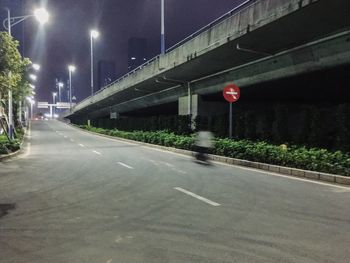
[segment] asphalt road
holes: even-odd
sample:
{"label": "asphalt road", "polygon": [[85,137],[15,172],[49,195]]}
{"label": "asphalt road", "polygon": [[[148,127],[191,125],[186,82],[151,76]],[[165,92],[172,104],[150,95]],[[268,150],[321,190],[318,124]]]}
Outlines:
{"label": "asphalt road", "polygon": [[0,262],[13,263],[52,263],[56,262],[69,263],[95,262],[108,263],[148,262],[152,263],[183,262],[283,262],[350,263],[350,188],[310,181],[233,166],[214,164],[208,167],[195,163],[188,157],[133,144],[108,139],[86,133],[56,121],[35,121],[32,126],[23,154],[12,160],[0,163]]}

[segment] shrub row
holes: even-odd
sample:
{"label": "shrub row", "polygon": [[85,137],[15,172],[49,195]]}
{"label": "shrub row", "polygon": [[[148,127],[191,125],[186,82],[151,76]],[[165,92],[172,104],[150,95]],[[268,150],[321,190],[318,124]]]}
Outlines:
{"label": "shrub row", "polygon": [[8,154],[16,151],[20,149],[20,140],[16,139],[11,141],[8,141],[8,139],[6,137],[0,136],[0,155],[3,154]]}
{"label": "shrub row", "polygon": [[[339,151],[330,151],[325,149],[300,147],[300,146],[273,145],[266,142],[255,142],[247,140],[215,139],[215,146],[211,151],[213,154],[252,161],[303,169],[322,172],[338,174],[350,176],[350,155]],[[189,136],[177,135],[168,131],[162,131],[148,132],[138,131],[130,132],[91,127],[83,125],[79,127],[93,132],[133,140],[154,144],[189,150],[194,150],[194,135]]]}
{"label": "shrub row", "polygon": [[23,139],[24,134],[24,130],[19,128],[15,130],[15,139],[11,141],[9,141],[5,135],[0,135],[0,154],[8,154],[16,151],[20,149],[21,142]]}

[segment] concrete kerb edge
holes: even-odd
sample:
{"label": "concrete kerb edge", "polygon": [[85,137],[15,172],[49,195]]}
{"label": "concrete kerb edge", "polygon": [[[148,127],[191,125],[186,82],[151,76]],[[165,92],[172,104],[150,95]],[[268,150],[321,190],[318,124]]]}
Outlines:
{"label": "concrete kerb edge", "polygon": [[20,149],[12,153],[3,155],[0,155],[0,162],[3,161],[10,159],[17,156],[18,155],[22,152],[23,148],[22,146],[23,146],[27,133],[30,128],[30,123],[29,126],[26,130],[25,128],[25,132],[23,138],[23,139],[20,145]]}
{"label": "concrete kerb edge", "polygon": [[[328,182],[338,184],[346,185],[350,185],[350,177],[332,174],[318,172],[287,167],[268,164],[264,163],[254,162],[246,160],[232,158],[228,157],[209,154],[209,158],[210,160],[228,164],[233,165],[248,167],[255,169],[287,175],[293,177],[302,177],[307,179]],[[78,129],[87,133],[116,140],[123,141],[130,143],[142,145],[160,149],[189,156],[194,156],[195,152],[187,150],[170,147],[163,146],[141,142],[112,136],[106,135],[85,130],[75,126],[71,124],[68,124],[72,127]]]}

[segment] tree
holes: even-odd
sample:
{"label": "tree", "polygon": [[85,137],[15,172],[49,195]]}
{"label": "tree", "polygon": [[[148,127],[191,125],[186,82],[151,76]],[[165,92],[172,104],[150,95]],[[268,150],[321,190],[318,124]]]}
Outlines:
{"label": "tree", "polygon": [[18,47],[19,43],[15,40],[6,32],[0,32],[0,109],[4,105],[7,100],[7,95],[10,88],[13,93],[13,97],[15,106],[17,101],[23,100],[25,96],[30,95],[30,88],[29,83],[26,78],[29,63],[31,63],[29,59],[23,59],[18,51]]}

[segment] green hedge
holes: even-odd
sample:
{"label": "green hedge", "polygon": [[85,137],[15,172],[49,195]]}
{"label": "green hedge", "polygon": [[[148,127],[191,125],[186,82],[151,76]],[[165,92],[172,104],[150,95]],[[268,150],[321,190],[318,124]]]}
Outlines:
{"label": "green hedge", "polygon": [[[297,146],[289,146],[283,145],[279,146],[262,142],[255,142],[248,140],[215,139],[215,146],[210,153],[224,156],[258,162],[266,163],[316,171],[350,176],[350,155],[339,151],[330,151],[325,149],[313,148],[309,148]],[[107,135],[128,139],[154,144],[189,150],[194,150],[194,135],[190,136],[179,135],[166,131],[146,132],[140,131],[128,132],[116,130],[111,130],[86,126],[78,126],[90,131]]]}
{"label": "green hedge", "polygon": [[8,154],[16,151],[20,149],[20,140],[16,139],[12,141],[8,141],[8,139],[4,136],[0,136],[0,154]]}

